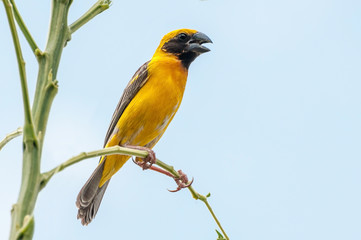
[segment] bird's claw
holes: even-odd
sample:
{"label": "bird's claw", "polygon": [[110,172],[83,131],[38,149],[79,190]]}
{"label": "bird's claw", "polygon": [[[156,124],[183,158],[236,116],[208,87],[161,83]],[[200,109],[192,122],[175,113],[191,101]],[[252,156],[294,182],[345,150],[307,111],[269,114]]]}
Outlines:
{"label": "bird's claw", "polygon": [[174,179],[178,186],[177,189],[173,190],[167,190],[170,192],[177,192],[184,188],[187,188],[193,184],[194,178],[189,182],[188,183],[188,178],[186,174],[181,171],[183,170],[178,170],[178,172],[180,176]]}
{"label": "bird's claw", "polygon": [[132,159],[134,163],[141,167],[144,170],[149,169],[152,165],[156,163],[156,159],[155,152],[152,150],[148,148],[144,147],[138,147],[138,145],[135,149],[147,151],[148,153],[148,154],[145,158],[141,158],[137,157],[134,159]]}

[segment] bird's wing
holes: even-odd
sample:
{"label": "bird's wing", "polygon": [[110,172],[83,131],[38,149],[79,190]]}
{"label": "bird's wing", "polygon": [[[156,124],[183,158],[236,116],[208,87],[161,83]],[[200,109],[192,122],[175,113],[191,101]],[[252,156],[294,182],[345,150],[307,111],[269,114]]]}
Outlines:
{"label": "bird's wing", "polygon": [[124,91],[116,108],[114,113],[113,114],[112,119],[105,138],[104,144],[104,148],[110,138],[116,125],[124,111],[129,104],[141,88],[147,81],[149,77],[148,72],[148,65],[150,61],[144,63],[136,72],[124,90]]}

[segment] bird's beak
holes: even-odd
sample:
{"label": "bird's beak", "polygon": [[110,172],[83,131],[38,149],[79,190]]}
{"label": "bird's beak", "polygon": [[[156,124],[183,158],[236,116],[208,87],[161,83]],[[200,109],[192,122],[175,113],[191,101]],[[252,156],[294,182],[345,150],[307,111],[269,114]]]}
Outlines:
{"label": "bird's beak", "polygon": [[212,43],[212,41],[208,36],[203,33],[199,32],[193,34],[192,38],[189,40],[188,45],[185,49],[186,51],[190,51],[195,52],[199,54],[204,53],[209,51],[211,50],[201,44],[206,43]]}

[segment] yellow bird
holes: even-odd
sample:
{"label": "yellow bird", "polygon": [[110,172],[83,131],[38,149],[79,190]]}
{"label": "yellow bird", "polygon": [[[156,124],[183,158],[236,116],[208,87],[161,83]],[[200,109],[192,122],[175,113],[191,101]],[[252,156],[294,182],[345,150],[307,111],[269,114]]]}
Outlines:
{"label": "yellow bird", "polygon": [[[149,168],[155,161],[155,155],[152,149],[164,133],[177,111],[181,103],[186,84],[189,67],[192,61],[201,54],[210,51],[203,43],[212,43],[209,37],[202,33],[195,30],[187,29],[179,29],[166,34],[162,39],[151,60],[142,65],[134,75],[126,87],[113,115],[105,140],[104,148],[119,145],[139,149],[147,150],[149,153],[147,158],[143,160],[143,169]],[[105,191],[111,178],[124,164],[131,157],[122,155],[111,155],[101,157],[99,164],[93,173],[80,191],[77,198],[76,204],[78,208],[78,219],[80,218],[83,225],[89,224],[95,216],[98,210]]]}

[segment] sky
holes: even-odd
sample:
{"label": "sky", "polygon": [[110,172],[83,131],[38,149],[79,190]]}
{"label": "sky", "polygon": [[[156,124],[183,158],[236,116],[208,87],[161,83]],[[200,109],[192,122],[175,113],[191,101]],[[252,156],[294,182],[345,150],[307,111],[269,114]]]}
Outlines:
{"label": "sky", "polygon": [[[193,187],[201,194],[211,193],[209,201],[231,239],[254,240],[359,239],[361,235],[361,146],[361,27],[361,1],[310,0],[298,1],[189,0],[177,1],[156,0],[152,1],[114,1],[111,7],[76,32],[64,50],[58,72],[59,90],[52,108],[45,139],[41,169],[47,171],[80,152],[100,149],[113,112],[125,86],[138,67],[151,58],[163,35],[175,29],[192,28],[207,34],[213,41],[209,52],[196,59],[190,67],[186,89],[181,107],[165,134],[154,149],[159,159],[182,170],[194,179]],[[49,239],[216,239],[216,225],[202,202],[194,200],[186,189],[173,194],[166,190],[176,188],[173,180],[153,172],[143,171],[129,161],[112,179],[96,218],[86,228],[77,220],[76,195],[97,165],[98,159],[92,158],[75,165],[54,176],[47,186],[39,195],[35,211],[35,240]],[[23,113],[19,77],[14,50],[4,9],[0,6],[0,71],[0,139],[23,124]],[[0,185],[2,192],[0,199],[0,239],[8,239],[10,224],[10,208],[17,200],[21,176],[21,136],[7,144],[0,152]],[[36,3],[29,1],[17,1],[18,8],[41,50],[45,49],[50,13],[50,1],[41,0]],[[37,63],[25,39],[20,37],[26,65],[30,97],[33,98],[37,72]],[[91,6],[92,2],[74,1],[69,12],[69,23],[73,22]]]}

